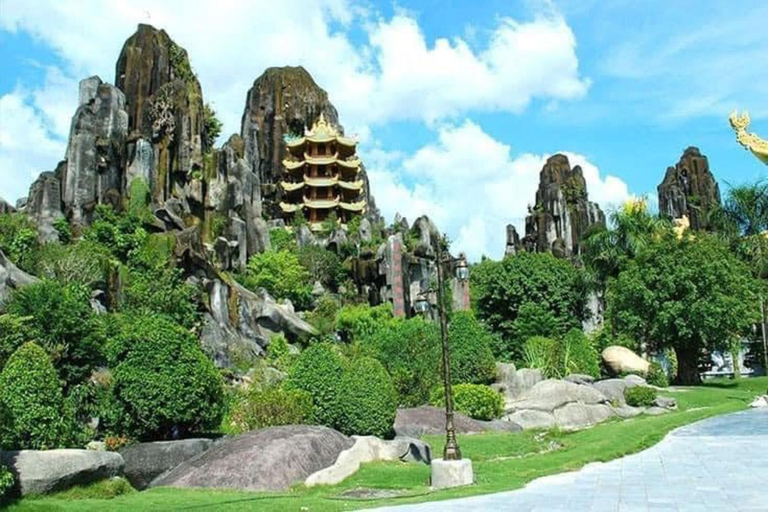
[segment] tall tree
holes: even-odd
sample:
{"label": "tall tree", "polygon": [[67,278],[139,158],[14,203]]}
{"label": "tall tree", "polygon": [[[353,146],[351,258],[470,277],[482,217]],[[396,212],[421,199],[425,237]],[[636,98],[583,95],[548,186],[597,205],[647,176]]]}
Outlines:
{"label": "tall tree", "polygon": [[700,233],[679,238],[668,234],[650,242],[608,286],[608,317],[617,330],[635,337],[653,350],[674,349],[678,360],[678,381],[683,384],[696,384],[701,382],[697,363],[705,350],[726,349],[734,337],[746,333],[759,316],[755,294],[757,284],[748,267],[730,251],[729,246],[717,237]]}

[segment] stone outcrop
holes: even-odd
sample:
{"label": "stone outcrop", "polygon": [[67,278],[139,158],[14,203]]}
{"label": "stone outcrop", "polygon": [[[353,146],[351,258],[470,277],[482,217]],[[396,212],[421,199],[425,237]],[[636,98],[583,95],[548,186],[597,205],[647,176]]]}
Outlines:
{"label": "stone outcrop", "polygon": [[17,267],[9,260],[6,257],[2,251],[0,251],[0,310],[2,310],[2,304],[9,299],[13,291],[21,287],[38,282],[37,278],[28,274]]}
{"label": "stone outcrop", "polygon": [[58,234],[54,227],[54,222],[64,216],[62,212],[61,177],[66,166],[65,162],[61,162],[55,172],[42,172],[31,185],[24,211],[37,226],[41,241],[45,242],[58,241]]}
{"label": "stone outcrop", "polygon": [[250,432],[222,440],[201,455],[183,463],[165,475],[153,481],[152,486],[190,487],[232,489],[255,491],[278,491],[285,490],[298,483],[304,482],[310,475],[333,465],[341,452],[352,447],[354,443],[352,439],[330,428],[319,426],[294,425],[268,428]]}
{"label": "stone outcrop", "polygon": [[[422,406],[411,408],[401,408],[397,410],[394,426],[395,435],[418,438],[424,435],[437,435],[445,433],[445,409],[433,406]],[[468,434],[492,431],[517,431],[521,429],[512,422],[475,420],[461,413],[454,412],[454,428],[457,433]]]}
{"label": "stone outcrop", "polygon": [[213,441],[209,439],[186,439],[177,441],[165,441],[133,444],[119,451],[125,462],[124,472],[125,476],[134,488],[141,490],[148,488],[153,480],[182,463],[199,455],[211,447]]}
{"label": "stone outcrop", "polygon": [[508,224],[506,227],[506,237],[505,256],[509,256],[517,254],[521,250],[522,246],[521,240],[519,235],[514,225]]}
{"label": "stone outcrop", "polygon": [[[542,169],[535,204],[529,211],[525,224],[525,236],[521,244],[525,250],[537,252],[550,252],[560,257],[568,257],[580,253],[580,244],[584,236],[596,226],[605,226],[605,216],[598,205],[588,200],[586,183],[580,166],[571,167],[569,160],[565,155],[557,154],[549,158]],[[511,251],[508,238],[507,253]]]}
{"label": "stone outcrop", "polygon": [[66,449],[54,450],[29,450],[0,452],[0,460],[16,475],[20,491],[22,496],[51,493],[77,485],[84,485],[101,480],[121,475],[124,467],[124,460],[118,453],[88,450]]}
{"label": "stone outcrop", "polygon": [[672,219],[677,219],[687,216],[692,230],[708,230],[711,226],[709,216],[711,212],[719,207],[721,199],[718,185],[710,170],[708,160],[697,147],[688,147],[684,152],[678,163],[673,167],[668,167],[664,178],[657,188],[660,214]]}

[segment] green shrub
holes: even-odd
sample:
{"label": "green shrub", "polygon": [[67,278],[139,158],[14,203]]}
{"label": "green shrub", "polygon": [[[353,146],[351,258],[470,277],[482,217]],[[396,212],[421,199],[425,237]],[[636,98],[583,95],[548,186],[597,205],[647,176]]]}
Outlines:
{"label": "green shrub", "polygon": [[277,227],[269,230],[270,244],[273,251],[283,251],[296,252],[298,248],[296,237],[294,233],[284,228]]}
{"label": "green shrub", "polygon": [[82,284],[72,283],[66,285],[53,281],[42,281],[17,290],[6,306],[7,312],[18,317],[28,317],[27,324],[31,330],[32,339],[46,350],[50,356],[66,389],[87,379],[94,368],[102,362],[102,352],[103,338],[98,320],[90,305],[90,290]]}
{"label": "green shrub", "polygon": [[353,362],[342,378],[339,388],[339,417],[337,423],[338,430],[348,435],[371,435],[382,437],[389,435],[392,430],[395,418],[397,406],[397,395],[391,379],[383,365],[374,358],[364,357]]}
{"label": "green shrub", "polygon": [[212,150],[215,142],[221,132],[224,124],[217,118],[215,110],[207,102],[204,106],[204,129],[203,133],[204,135],[203,140],[206,150]]}
{"label": "green shrub", "polygon": [[72,240],[73,232],[72,234],[72,229],[68,221],[65,217],[58,217],[53,221],[53,226],[56,231],[58,235],[59,241],[62,244],[69,244]]}
{"label": "green shrub", "polygon": [[79,283],[89,288],[94,288],[102,286],[106,283],[110,266],[109,258],[110,253],[103,245],[86,240],[72,245],[64,245],[53,243],[46,244],[40,250],[35,267],[37,275],[42,278],[57,281],[64,285],[71,283]]}
{"label": "green shrub", "polygon": [[366,355],[378,359],[385,367],[391,376],[399,397],[398,401],[400,406],[411,407],[427,404],[432,389],[441,377],[441,351],[437,325],[417,317],[405,320],[394,319],[381,326],[372,336],[363,338],[360,343],[362,352]]}
{"label": "green shrub", "polygon": [[329,294],[324,294],[317,299],[315,309],[307,316],[306,320],[317,329],[322,336],[335,333],[335,319],[340,307],[339,301],[333,296]]}
{"label": "green shrub", "polygon": [[94,218],[89,229],[84,234],[84,239],[98,243],[107,248],[111,254],[121,261],[126,262],[131,253],[141,247],[149,235],[142,225],[144,221],[143,217],[132,214],[119,215],[110,205],[96,205],[94,213]]}
{"label": "green shrub", "polygon": [[199,294],[197,288],[184,282],[181,269],[164,267],[151,269],[133,268],[129,269],[124,287],[124,302],[121,308],[125,311],[140,315],[155,314],[163,314],[182,326],[190,329],[194,327],[199,317],[198,306],[196,300]]}
{"label": "green shrub", "polygon": [[577,373],[589,375],[595,378],[600,378],[600,357],[589,338],[579,329],[573,329],[565,335],[562,342],[561,371],[563,377],[573,373]]}
{"label": "green shrub", "polygon": [[388,303],[372,307],[367,304],[355,305],[345,305],[337,312],[336,319],[336,329],[341,337],[347,342],[358,341],[372,336],[381,328],[393,318],[393,313],[391,304]]}
{"label": "green shrub", "polygon": [[338,405],[337,400],[339,384],[343,376],[344,371],[342,358],[335,352],[332,345],[325,343],[319,343],[310,346],[300,354],[290,371],[286,383],[286,389],[294,389],[304,391],[311,395],[313,404],[312,423],[335,427],[338,417]]}
{"label": "green shrub", "polygon": [[492,382],[495,377],[495,360],[491,348],[493,341],[492,337],[482,324],[477,320],[471,311],[457,311],[452,314],[448,331],[450,347],[451,363],[451,379],[453,383],[467,383],[480,384]]}
{"label": "green shrub", "polygon": [[68,432],[71,425],[64,413],[63,398],[57,375],[49,357],[43,349],[34,343],[25,343],[11,356],[0,375],[0,409],[2,413],[2,421],[0,425],[0,446],[5,449],[51,449],[65,446],[68,442]]}
{"label": "green shrub", "polygon": [[291,353],[286,339],[282,334],[271,337],[267,350],[267,360],[270,364],[279,369],[285,371],[289,369],[295,357]]}
{"label": "green shrub", "polygon": [[[503,400],[502,395],[488,386],[484,385],[470,384],[458,384],[452,386],[454,409],[470,417],[481,420],[490,420],[501,417],[503,411]],[[443,385],[435,388],[431,396],[430,401],[432,405],[443,407],[445,406],[445,393]]]}
{"label": "green shrub", "polygon": [[554,378],[559,377],[559,351],[558,342],[553,339],[539,336],[535,336],[530,338],[525,342],[523,350],[523,361],[526,368],[539,369],[546,378]]}
{"label": "green shrub", "polygon": [[312,419],[313,407],[312,398],[310,394],[304,391],[296,389],[287,390],[279,386],[261,390],[254,387],[236,397],[223,423],[224,430],[230,434],[237,434],[257,429],[273,426],[297,424],[306,424]]}
{"label": "green shrub", "polygon": [[659,363],[654,361],[650,363],[649,370],[645,377],[648,384],[659,387],[665,388],[669,386],[669,381],[666,373]]}
{"label": "green shrub", "polygon": [[347,276],[339,256],[334,252],[323,247],[315,245],[310,245],[299,248],[297,253],[299,262],[307,271],[310,277],[311,283],[320,282],[327,290],[336,290],[341,283],[345,280]]}
{"label": "green shrub", "polygon": [[14,263],[23,270],[30,272],[34,270],[35,254],[40,245],[38,241],[38,233],[34,224],[26,215],[19,213],[12,213],[0,215],[0,250]]}
{"label": "green shrub", "polygon": [[657,396],[657,393],[655,389],[645,386],[637,386],[625,389],[624,394],[625,399],[628,405],[635,407],[645,407],[652,406]]}
{"label": "green shrub", "polygon": [[310,276],[306,269],[302,266],[296,254],[292,252],[281,250],[254,254],[248,262],[245,274],[237,276],[242,285],[254,291],[259,288],[263,288],[277,299],[290,299],[297,309],[306,309],[311,304],[312,296],[312,287],[310,283]]}
{"label": "green shrub", "polygon": [[6,467],[0,462],[0,505],[2,505],[11,495],[16,483],[14,474]]}
{"label": "green shrub", "polygon": [[106,500],[134,492],[137,492],[126,479],[121,477],[115,477],[94,482],[86,485],[78,485],[61,492],[56,493],[53,497],[57,500],[67,501],[82,500]]}
{"label": "green shrub", "polygon": [[220,374],[203,352],[197,340],[185,329],[159,315],[118,317],[113,323],[108,348],[109,361],[113,376],[110,399],[110,417],[106,422],[113,433],[122,434],[141,440],[171,439],[205,431],[219,426],[223,410],[223,384]]}
{"label": "green shrub", "polygon": [[29,324],[30,317],[21,317],[10,314],[4,314],[0,316],[0,372],[12,354],[23,344],[35,340],[35,333],[33,329]]}

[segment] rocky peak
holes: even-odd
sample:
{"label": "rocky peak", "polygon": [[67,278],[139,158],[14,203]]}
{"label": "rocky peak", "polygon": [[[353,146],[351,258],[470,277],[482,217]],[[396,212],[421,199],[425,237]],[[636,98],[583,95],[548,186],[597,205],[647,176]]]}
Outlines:
{"label": "rocky peak", "polygon": [[658,189],[659,208],[661,215],[676,219],[687,216],[692,230],[706,230],[710,228],[709,213],[720,205],[720,194],[718,185],[709,168],[708,159],[695,147],[688,147],[684,152],[678,163],[673,167],[668,167],[664,178]]}
{"label": "rocky peak", "polygon": [[[598,204],[588,201],[586,183],[580,166],[572,167],[566,155],[556,154],[547,160],[540,173],[540,183],[536,195],[536,202],[526,218],[526,234],[521,245],[527,250],[542,252],[550,251],[559,256],[566,257],[579,253],[579,244],[584,235],[595,225],[605,225],[605,217]],[[510,248],[508,239],[507,254],[518,250]],[[512,234],[512,244],[516,237]]]}

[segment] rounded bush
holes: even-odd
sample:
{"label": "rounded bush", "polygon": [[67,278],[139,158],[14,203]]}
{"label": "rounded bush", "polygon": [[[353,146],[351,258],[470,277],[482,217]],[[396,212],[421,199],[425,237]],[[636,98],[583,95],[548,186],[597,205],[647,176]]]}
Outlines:
{"label": "rounded bush", "polygon": [[[481,420],[491,420],[500,417],[503,412],[503,399],[500,393],[485,385],[467,384],[458,384],[452,386],[454,409],[473,418]],[[445,407],[445,396],[444,387],[440,386],[434,390],[430,401],[433,405]]]}
{"label": "rounded bush", "polygon": [[451,379],[453,383],[466,383],[481,384],[491,382],[495,379],[495,360],[491,348],[493,341],[492,336],[476,318],[471,311],[457,311],[452,314],[448,331],[449,337],[451,360]]}
{"label": "rounded bush", "polygon": [[70,424],[64,413],[62,393],[57,374],[49,357],[43,349],[34,343],[26,343],[13,353],[0,374],[0,446],[5,449],[52,449],[66,445]]}
{"label": "rounded bush", "polygon": [[252,430],[274,426],[298,424],[305,424],[309,422],[312,416],[313,410],[312,398],[310,394],[302,390],[293,389],[287,390],[279,386],[262,390],[257,388],[252,389],[235,399],[224,423],[225,432],[236,434]]}
{"label": "rounded bush", "polygon": [[664,370],[659,363],[654,361],[650,363],[649,371],[645,377],[648,384],[659,387],[665,388],[669,386],[669,381],[667,376]]}
{"label": "rounded bush", "polygon": [[339,418],[337,424],[337,429],[348,435],[372,435],[380,437],[387,436],[392,430],[395,418],[397,406],[397,394],[391,379],[383,365],[374,358],[364,357],[353,362],[342,378],[339,389]]}
{"label": "rounded bush", "polygon": [[117,321],[117,333],[109,343],[109,353],[113,377],[111,393],[111,428],[117,433],[142,440],[173,439],[219,426],[223,410],[223,383],[220,375],[190,332],[161,316],[120,317]]}
{"label": "rounded bush", "polygon": [[655,389],[645,386],[637,386],[625,389],[624,394],[625,399],[628,405],[635,407],[645,407],[652,406],[657,396],[657,393]]}
{"label": "rounded bush", "polygon": [[302,390],[311,395],[313,406],[312,422],[319,424],[333,427],[336,423],[338,416],[337,391],[344,372],[342,359],[334,350],[332,345],[325,343],[319,343],[310,346],[300,354],[290,371],[286,383],[286,389],[293,389]]}

